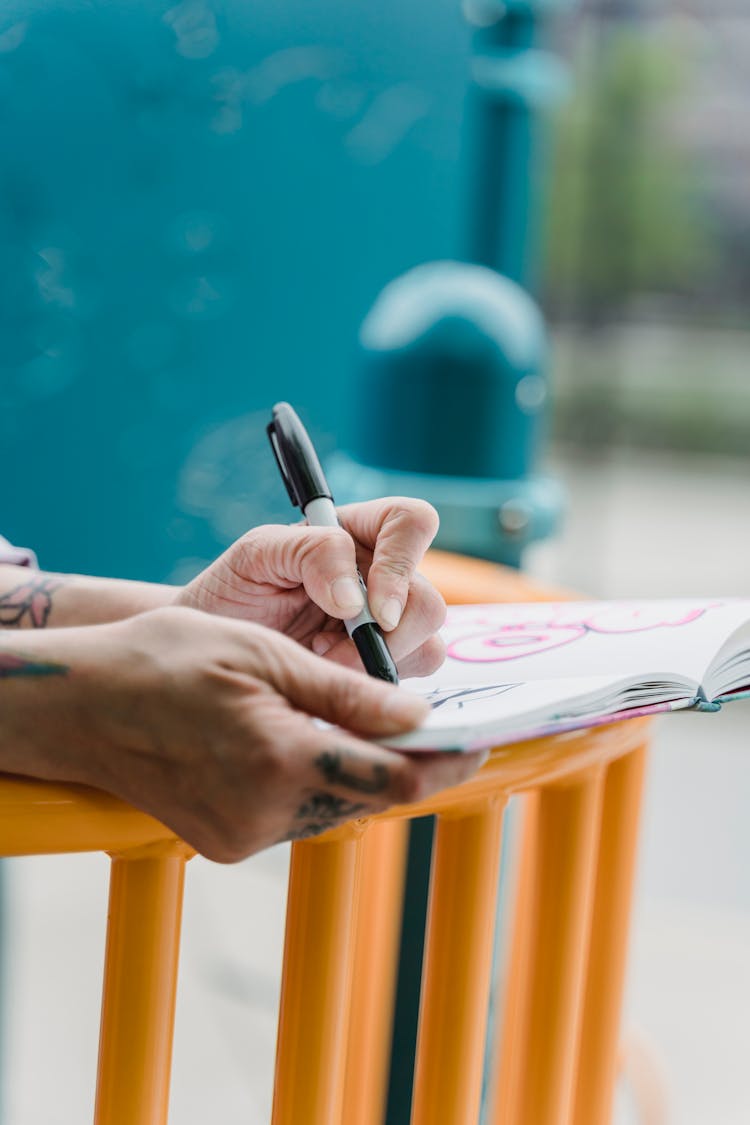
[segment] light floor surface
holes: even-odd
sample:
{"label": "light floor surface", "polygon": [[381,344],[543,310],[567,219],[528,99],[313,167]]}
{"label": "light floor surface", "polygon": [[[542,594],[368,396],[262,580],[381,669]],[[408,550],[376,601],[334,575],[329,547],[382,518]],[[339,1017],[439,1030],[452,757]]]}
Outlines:
{"label": "light floor surface", "polygon": [[[750,851],[750,705],[737,704],[718,715],[674,715],[661,722],[650,767],[624,1027],[630,1040],[645,1046],[669,1094],[669,1125],[746,1125],[750,1118],[750,879],[747,874]],[[266,1125],[269,1118],[288,858],[288,848],[280,846],[233,868],[197,860],[188,867],[170,1125]],[[550,467],[567,483],[573,501],[563,537],[532,552],[531,568],[542,577],[600,596],[750,595],[750,506],[746,463],[674,461],[634,454],[605,462],[575,463],[560,455]],[[8,860],[7,980],[4,988],[3,1125],[81,1125],[92,1117],[106,905],[108,862],[102,855]],[[617,1125],[637,1121],[626,1089],[618,1095]]]}

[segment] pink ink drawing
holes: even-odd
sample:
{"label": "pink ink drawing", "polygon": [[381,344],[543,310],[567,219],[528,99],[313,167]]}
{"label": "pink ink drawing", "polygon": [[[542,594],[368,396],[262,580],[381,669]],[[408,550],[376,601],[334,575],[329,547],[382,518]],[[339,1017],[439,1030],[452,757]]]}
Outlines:
{"label": "pink ink drawing", "polygon": [[586,631],[583,626],[557,626],[553,624],[546,626],[535,623],[515,624],[493,628],[491,632],[470,634],[456,639],[448,645],[447,656],[465,662],[493,662],[514,659],[535,654],[570,643],[584,635]]}
{"label": "pink ink drawing", "polygon": [[687,609],[675,607],[673,615],[665,615],[663,606],[631,607],[624,605],[606,605],[593,609],[582,620],[579,606],[563,604],[539,605],[539,617],[528,621],[528,606],[523,608],[527,618],[490,627],[486,615],[478,614],[472,622],[473,630],[448,643],[447,655],[454,660],[477,663],[506,661],[534,655],[574,642],[591,633],[620,634],[684,626],[698,619],[721,602]]}

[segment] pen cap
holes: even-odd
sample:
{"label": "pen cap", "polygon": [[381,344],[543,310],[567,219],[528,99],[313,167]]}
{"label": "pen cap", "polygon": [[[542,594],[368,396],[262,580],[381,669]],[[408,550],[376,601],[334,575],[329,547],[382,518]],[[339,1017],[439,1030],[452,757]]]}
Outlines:
{"label": "pen cap", "polygon": [[280,402],[273,407],[272,420],[266,428],[270,443],[292,503],[303,510],[311,500],[322,498],[333,499],[313,444],[305,428],[294,409],[287,402]]}

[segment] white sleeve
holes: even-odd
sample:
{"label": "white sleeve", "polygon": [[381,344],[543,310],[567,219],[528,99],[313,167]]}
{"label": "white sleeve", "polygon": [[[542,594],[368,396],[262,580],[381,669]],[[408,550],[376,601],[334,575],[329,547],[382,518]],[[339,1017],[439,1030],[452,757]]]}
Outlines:
{"label": "white sleeve", "polygon": [[18,548],[14,546],[7,540],[0,535],[0,563],[17,565],[30,567],[36,569],[38,565],[36,557],[33,551],[25,548]]}

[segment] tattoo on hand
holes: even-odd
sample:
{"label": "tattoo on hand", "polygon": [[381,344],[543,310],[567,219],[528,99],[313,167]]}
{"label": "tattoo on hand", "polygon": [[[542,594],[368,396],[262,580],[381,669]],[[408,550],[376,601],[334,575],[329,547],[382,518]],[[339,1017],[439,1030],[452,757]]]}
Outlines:
{"label": "tattoo on hand", "polygon": [[49,662],[36,661],[8,652],[0,652],[0,678],[44,676],[55,675],[66,675],[69,669],[66,665]]}
{"label": "tattoo on hand", "polygon": [[63,584],[61,580],[43,576],[36,576],[0,596],[0,627],[21,627],[42,628],[46,625],[52,609],[52,593]]}
{"label": "tattoo on hand", "polygon": [[354,818],[372,810],[367,804],[350,802],[345,799],[323,791],[312,793],[296,812],[294,820],[303,822],[294,825],[287,834],[286,839],[295,840],[317,836],[341,822]]}
{"label": "tattoo on hand", "polygon": [[[338,784],[360,793],[375,794],[383,791],[388,787],[389,777],[387,766],[381,764],[375,764],[371,767],[372,773],[370,778],[358,776],[348,771],[342,761],[342,753],[338,750],[325,752],[315,759],[315,765],[330,784]],[[356,759],[357,755],[349,755],[351,759]]]}

